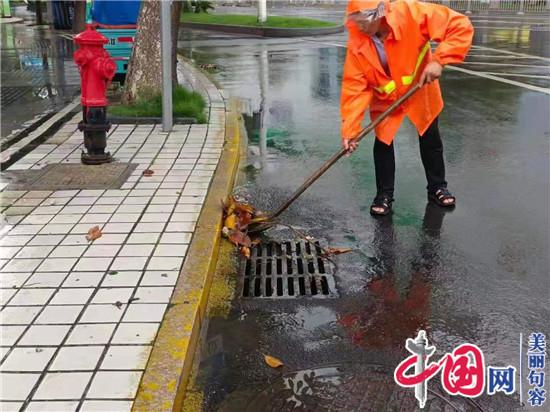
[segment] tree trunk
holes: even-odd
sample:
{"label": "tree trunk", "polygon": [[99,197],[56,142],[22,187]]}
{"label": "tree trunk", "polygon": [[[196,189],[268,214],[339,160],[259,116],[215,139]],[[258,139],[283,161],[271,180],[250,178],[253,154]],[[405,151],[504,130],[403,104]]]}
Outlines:
{"label": "tree trunk", "polygon": [[86,14],[86,0],[78,0],[74,2],[73,32],[79,33],[85,30]]}
{"label": "tree trunk", "polygon": [[160,1],[150,0],[144,0],[141,7],[140,14],[138,19],[136,36],[126,78],[125,89],[122,99],[123,104],[129,104],[135,102],[138,98],[152,96],[150,95],[161,94],[162,84],[161,44],[160,15]]}
{"label": "tree trunk", "polygon": [[43,19],[43,17],[41,4],[42,3],[38,0],[35,3],[35,9],[36,21],[36,25],[42,25],[44,24]]}
{"label": "tree trunk", "polygon": [[178,84],[177,75],[177,46],[179,27],[183,2],[182,0],[176,0],[172,2],[172,14],[171,18],[172,30],[172,82],[174,87]]}

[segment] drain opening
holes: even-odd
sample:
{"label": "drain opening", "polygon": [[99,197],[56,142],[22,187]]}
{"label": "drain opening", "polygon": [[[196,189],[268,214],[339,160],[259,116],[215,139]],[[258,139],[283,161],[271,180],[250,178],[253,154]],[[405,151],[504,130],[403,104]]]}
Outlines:
{"label": "drain opening", "polygon": [[322,259],[322,247],[319,241],[313,243],[305,241],[287,241],[282,243],[274,242],[259,245],[253,248],[250,260],[244,260],[242,267],[242,296],[248,298],[290,298],[309,297],[320,298],[337,296],[334,278],[331,273],[331,267]]}

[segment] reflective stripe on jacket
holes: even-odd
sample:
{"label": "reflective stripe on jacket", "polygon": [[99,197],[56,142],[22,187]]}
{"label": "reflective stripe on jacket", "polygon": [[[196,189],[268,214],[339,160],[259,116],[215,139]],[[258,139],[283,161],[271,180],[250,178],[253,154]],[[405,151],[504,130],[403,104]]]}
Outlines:
{"label": "reflective stripe on jacket", "polygon": [[[353,25],[348,25],[349,35],[342,85],[341,99],[342,137],[351,138],[360,133],[362,121],[366,110],[370,106],[370,116],[373,120],[406,91],[419,77],[427,63],[434,60],[443,65],[462,62],[469,50],[473,35],[473,28],[468,18],[444,6],[407,0],[399,0],[392,2],[384,1],[386,6],[386,19],[391,30],[384,43],[391,77],[382,68],[373,42],[369,36],[361,32]],[[444,107],[438,80],[425,86],[376,128],[376,136],[387,145],[391,143],[405,116],[409,117],[421,136]],[[430,48],[430,40],[440,43],[433,54]],[[351,0],[347,10],[353,9],[354,3],[361,3],[361,0]]]}

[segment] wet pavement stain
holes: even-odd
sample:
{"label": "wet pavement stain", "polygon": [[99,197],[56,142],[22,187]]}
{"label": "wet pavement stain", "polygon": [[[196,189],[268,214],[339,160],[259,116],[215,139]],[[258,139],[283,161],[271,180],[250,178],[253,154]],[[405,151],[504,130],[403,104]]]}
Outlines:
{"label": "wet pavement stain", "polygon": [[33,16],[21,7],[16,7],[14,12],[27,20],[21,23],[2,24],[0,29],[2,44],[1,56],[2,62],[1,76],[2,116],[1,133],[3,137],[7,137],[13,132],[22,128],[24,124],[32,122],[52,111],[57,111],[68,103],[78,94],[80,87],[80,77],[77,68],[72,59],[74,48],[70,33],[50,30],[45,26],[32,26]]}
{"label": "wet pavement stain", "polygon": [[[367,211],[375,192],[370,136],[353,156],[342,160],[309,190],[282,216],[283,221],[314,237],[327,240],[330,246],[353,248],[353,252],[336,257],[333,271],[340,298],[320,301],[242,300],[236,291],[229,314],[210,318],[206,339],[212,349],[201,357],[195,389],[202,393],[203,410],[244,411],[296,410],[417,411],[413,390],[400,389],[393,381],[393,370],[407,355],[405,341],[423,327],[436,350],[436,359],[463,342],[476,343],[484,352],[487,365],[518,365],[518,338],[534,331],[550,332],[548,325],[549,258],[548,214],[550,195],[547,179],[550,173],[548,94],[447,69],[441,83],[446,105],[441,121],[449,185],[458,199],[457,209],[449,213],[427,202],[416,133],[408,122],[403,125],[396,139],[397,168],[395,213],[390,218],[372,219]],[[246,99],[248,110],[245,116],[249,137],[249,156],[238,192],[261,210],[273,210],[339,147],[339,98],[345,35],[303,39],[260,39],[184,30],[180,39],[183,54],[201,64],[215,64],[223,69],[212,75],[228,94]],[[482,25],[468,61],[540,65],[536,68],[500,67],[496,71],[547,76],[548,24],[525,37],[521,23],[531,27],[533,22],[491,24],[474,17]],[[437,411],[510,411],[522,409],[517,396],[483,396],[473,402],[456,396],[442,401],[438,377],[430,381],[429,410]],[[265,233],[269,240],[286,240],[294,234],[286,228],[276,228]],[[264,363],[262,354],[273,355],[286,363],[282,370],[272,370]],[[520,78],[524,84],[548,88],[548,79]],[[529,58],[512,60],[508,52],[533,54]],[[506,25],[515,36],[505,36],[498,26]],[[469,70],[489,70],[473,63]],[[310,12],[317,17],[323,17],[323,11]]]}

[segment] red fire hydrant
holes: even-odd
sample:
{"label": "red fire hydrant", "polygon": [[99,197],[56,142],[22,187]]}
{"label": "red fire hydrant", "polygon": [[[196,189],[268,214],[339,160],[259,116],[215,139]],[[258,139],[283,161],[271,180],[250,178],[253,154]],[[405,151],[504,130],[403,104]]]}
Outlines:
{"label": "red fire hydrant", "polygon": [[81,162],[87,164],[99,164],[111,162],[112,158],[109,152],[105,152],[106,144],[106,135],[111,126],[107,119],[107,103],[106,91],[116,71],[116,65],[103,46],[108,42],[107,38],[95,30],[94,25],[87,25],[86,30],[74,37],[74,42],[81,47],[74,54],[74,61],[78,65],[81,77],[81,103],[83,110],[83,119],[78,125],[78,129],[84,132],[84,142],[87,152],[82,151]]}

